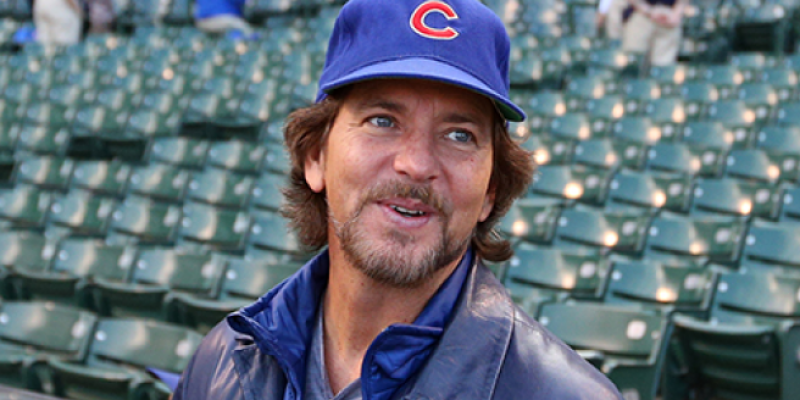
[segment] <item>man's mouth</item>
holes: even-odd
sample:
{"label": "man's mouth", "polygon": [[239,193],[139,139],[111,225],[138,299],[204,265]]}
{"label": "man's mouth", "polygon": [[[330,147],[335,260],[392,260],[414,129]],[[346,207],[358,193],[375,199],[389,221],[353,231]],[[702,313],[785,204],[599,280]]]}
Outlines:
{"label": "man's mouth", "polygon": [[408,209],[400,206],[394,205],[389,205],[389,207],[399,214],[407,218],[410,218],[424,216],[427,214],[424,211]]}

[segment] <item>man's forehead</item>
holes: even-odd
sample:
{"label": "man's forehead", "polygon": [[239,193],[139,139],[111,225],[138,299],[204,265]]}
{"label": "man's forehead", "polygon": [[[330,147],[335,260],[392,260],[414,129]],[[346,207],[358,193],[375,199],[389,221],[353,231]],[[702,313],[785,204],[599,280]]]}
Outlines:
{"label": "man's forehead", "polygon": [[378,108],[399,113],[406,113],[413,112],[415,107],[435,105],[443,108],[446,114],[452,114],[451,119],[460,116],[465,120],[456,122],[492,122],[496,109],[492,101],[482,95],[460,87],[440,82],[415,79],[381,79],[362,82],[352,85],[345,98],[346,104],[356,111]]}

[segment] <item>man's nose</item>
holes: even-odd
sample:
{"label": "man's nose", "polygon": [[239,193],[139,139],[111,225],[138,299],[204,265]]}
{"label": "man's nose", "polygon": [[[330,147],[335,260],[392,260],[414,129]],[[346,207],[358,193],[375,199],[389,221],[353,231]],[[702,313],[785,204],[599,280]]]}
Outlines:
{"label": "man's nose", "polygon": [[399,145],[394,160],[394,168],[397,173],[407,176],[415,181],[423,182],[435,179],[439,173],[439,160],[436,154],[436,147],[434,141],[425,133],[416,132],[405,137]]}

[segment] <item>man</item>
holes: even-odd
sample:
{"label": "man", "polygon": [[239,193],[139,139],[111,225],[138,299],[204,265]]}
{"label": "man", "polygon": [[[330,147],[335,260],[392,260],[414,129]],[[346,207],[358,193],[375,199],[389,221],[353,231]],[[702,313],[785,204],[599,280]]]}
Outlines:
{"label": "man", "polygon": [[233,314],[210,332],[183,374],[174,399],[380,399],[621,399],[612,383],[515,306],[502,286],[479,260],[505,261],[512,254],[508,242],[495,236],[491,228],[528,186],[533,172],[532,156],[510,140],[505,122],[524,120],[524,113],[508,99],[509,39],[499,18],[476,0],[352,0],[342,8],[330,41],[317,104],[290,115],[284,136],[293,161],[285,211],[302,242],[312,248],[329,248],[257,302]]}
{"label": "man", "polygon": [[676,62],[681,43],[682,33],[681,23],[685,5],[688,0],[629,0],[629,6],[624,12],[625,21],[622,46],[623,50],[642,53],[649,52],[649,58],[651,65],[658,66],[670,65]]}
{"label": "man", "polygon": [[56,45],[61,46],[76,44],[80,41],[83,27],[83,13],[81,5],[78,0],[35,0],[33,7],[33,17],[36,30],[36,37],[38,42],[48,46]]}
{"label": "man", "polygon": [[243,19],[243,10],[246,0],[196,0],[196,4],[195,19],[197,28],[208,33],[224,33],[231,30],[237,30],[246,35],[252,34],[252,27]]}

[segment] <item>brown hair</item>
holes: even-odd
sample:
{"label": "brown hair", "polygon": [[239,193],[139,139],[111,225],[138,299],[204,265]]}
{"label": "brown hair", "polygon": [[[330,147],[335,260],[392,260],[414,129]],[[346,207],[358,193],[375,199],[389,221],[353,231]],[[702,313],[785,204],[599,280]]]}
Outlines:
{"label": "brown hair", "polygon": [[[284,133],[285,141],[291,158],[292,166],[288,185],[283,191],[285,202],[281,212],[289,221],[290,226],[296,230],[300,242],[315,251],[328,244],[328,212],[325,192],[316,193],[306,184],[304,166],[308,156],[316,157],[321,150],[346,94],[341,92],[330,95],[324,100],[311,106],[294,111],[289,115]],[[531,181],[535,168],[531,153],[519,146],[509,135],[504,120],[497,116],[492,135],[493,147],[493,168],[490,180],[490,188],[495,191],[495,199],[493,208],[486,220],[477,224],[471,243],[479,256],[485,260],[497,262],[506,260],[514,254],[508,241],[499,236],[493,227],[508,210],[516,199],[524,193]]]}

